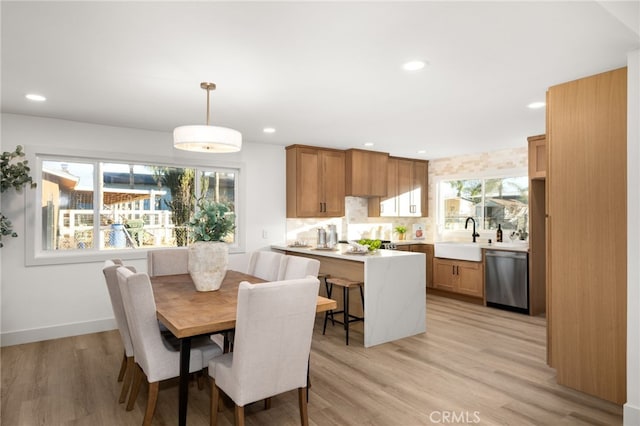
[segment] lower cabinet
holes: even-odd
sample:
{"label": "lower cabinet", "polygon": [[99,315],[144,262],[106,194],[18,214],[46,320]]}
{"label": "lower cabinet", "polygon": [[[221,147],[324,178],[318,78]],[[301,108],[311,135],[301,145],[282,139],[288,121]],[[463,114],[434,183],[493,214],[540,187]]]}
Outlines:
{"label": "lower cabinet", "polygon": [[475,262],[438,258],[433,258],[433,287],[439,289],[466,295],[476,297],[482,298],[484,294],[483,276],[484,276],[482,262]]}

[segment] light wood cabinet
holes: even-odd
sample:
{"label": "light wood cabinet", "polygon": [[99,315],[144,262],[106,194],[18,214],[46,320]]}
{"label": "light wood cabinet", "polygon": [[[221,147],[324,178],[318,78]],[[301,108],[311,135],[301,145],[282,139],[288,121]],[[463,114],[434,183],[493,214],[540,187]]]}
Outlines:
{"label": "light wood cabinet", "polygon": [[546,177],[547,164],[546,145],[546,135],[539,135],[528,137],[528,157],[529,175],[530,179],[538,179]]}
{"label": "light wood cabinet", "polygon": [[424,160],[419,160],[389,157],[388,168],[387,188],[388,192],[386,197],[374,197],[369,199],[368,213],[370,217],[428,217],[428,162]]}
{"label": "light wood cabinet", "polygon": [[388,171],[387,166],[389,155],[386,153],[354,149],[346,150],[346,196],[371,197],[381,197],[387,195],[387,177]]}
{"label": "light wood cabinet", "polygon": [[482,262],[473,262],[449,259],[437,258],[433,258],[433,288],[439,289],[480,298],[484,297],[484,287],[483,282],[484,270]]}
{"label": "light wood cabinet", "polygon": [[529,145],[529,293],[530,315],[536,316],[546,312],[546,243],[545,220],[546,214],[545,210],[546,184],[546,138],[544,134],[527,138]]}
{"label": "light wood cabinet", "polygon": [[287,217],[291,218],[300,217],[339,217],[344,216],[345,204],[345,155],[344,151],[297,145],[293,145],[286,148],[286,183]]}
{"label": "light wood cabinet", "polygon": [[[547,95],[547,211],[547,290],[551,364],[556,368],[558,383],[618,404],[626,402],[627,243],[626,186],[627,113],[626,109],[627,69],[622,68],[549,88]],[[599,227],[606,226],[606,232],[596,232]]]}

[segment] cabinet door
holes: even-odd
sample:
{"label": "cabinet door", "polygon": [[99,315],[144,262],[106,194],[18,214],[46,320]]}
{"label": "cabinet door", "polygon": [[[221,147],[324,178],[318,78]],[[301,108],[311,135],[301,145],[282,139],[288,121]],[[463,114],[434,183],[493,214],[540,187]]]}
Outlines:
{"label": "cabinet door", "polygon": [[428,162],[416,161],[413,164],[413,179],[412,198],[410,208],[410,214],[417,217],[428,216],[428,205],[427,201],[428,181]]}
{"label": "cabinet door", "polygon": [[413,178],[413,162],[410,160],[398,159],[397,185],[397,189],[398,193],[397,197],[398,201],[398,210],[399,216],[408,217],[413,215],[411,212],[413,185],[414,185]]}
{"label": "cabinet door", "polygon": [[[322,160],[322,165],[320,178],[321,186],[321,198],[320,202],[323,203],[322,208],[321,216],[338,217],[344,216],[345,206],[345,153],[338,151],[320,151]],[[305,193],[302,197],[306,197]]]}
{"label": "cabinet door", "polygon": [[433,287],[449,291],[454,291],[455,266],[455,262],[448,260],[438,258],[434,258],[433,263]]}
{"label": "cabinet door", "polygon": [[297,148],[297,176],[296,205],[297,217],[317,217],[321,215],[321,202],[323,202],[321,193],[322,189],[320,184],[321,168],[321,162],[319,150],[310,148]]}
{"label": "cabinet door", "polygon": [[398,191],[397,187],[398,183],[398,160],[390,158],[387,163],[387,195],[381,198],[379,203],[380,209],[379,215],[384,217],[393,216],[398,216],[398,202],[397,197]]}
{"label": "cabinet door", "polygon": [[457,283],[456,292],[476,297],[483,297],[483,268],[481,262],[469,262],[461,261],[456,265]]}
{"label": "cabinet door", "polygon": [[350,196],[367,197],[380,197],[387,195],[387,166],[388,154],[379,152],[351,149],[346,152],[346,195]]}
{"label": "cabinet door", "polygon": [[546,139],[544,134],[527,138],[529,146],[528,151],[529,179],[545,178],[547,165],[546,156]]}

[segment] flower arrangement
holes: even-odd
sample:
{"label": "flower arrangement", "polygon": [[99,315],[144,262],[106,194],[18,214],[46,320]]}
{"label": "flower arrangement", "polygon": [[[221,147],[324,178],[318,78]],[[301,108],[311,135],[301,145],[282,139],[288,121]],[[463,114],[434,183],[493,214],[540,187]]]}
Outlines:
{"label": "flower arrangement", "polygon": [[231,232],[235,229],[235,215],[232,213],[229,205],[225,203],[221,203],[203,198],[198,199],[197,204],[198,209],[191,218],[188,224],[190,232],[190,237],[192,241],[209,241],[216,242],[221,241]]}

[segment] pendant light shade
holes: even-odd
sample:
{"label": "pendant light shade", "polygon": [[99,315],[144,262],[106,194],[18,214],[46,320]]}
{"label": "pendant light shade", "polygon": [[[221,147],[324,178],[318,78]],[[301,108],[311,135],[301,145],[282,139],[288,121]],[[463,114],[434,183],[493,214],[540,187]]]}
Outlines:
{"label": "pendant light shade", "polygon": [[215,153],[224,153],[237,152],[241,150],[242,142],[242,137],[241,133],[233,129],[209,125],[210,106],[209,95],[210,91],[216,88],[214,83],[203,82],[200,87],[207,91],[207,108],[206,125],[192,125],[180,126],[174,129],[174,148],[191,151]]}

